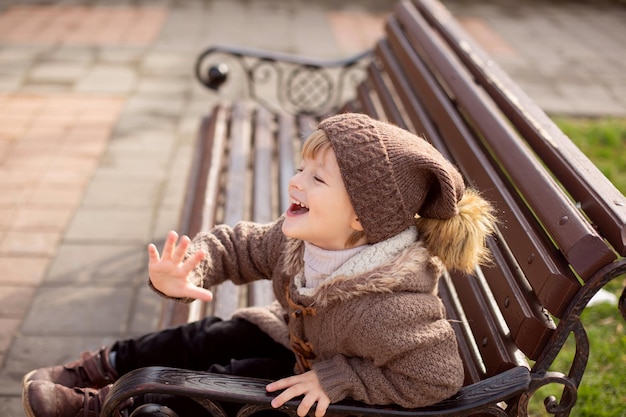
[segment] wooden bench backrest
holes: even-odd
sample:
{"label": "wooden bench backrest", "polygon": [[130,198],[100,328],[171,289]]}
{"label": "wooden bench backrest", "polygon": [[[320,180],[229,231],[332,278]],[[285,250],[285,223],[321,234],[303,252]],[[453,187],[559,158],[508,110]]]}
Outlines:
{"label": "wooden bench backrest", "polygon": [[[287,192],[289,180],[295,171],[295,165],[299,159],[299,154],[302,138],[314,129],[317,121],[305,116],[276,115],[260,106],[251,106],[247,103],[239,102],[232,106],[217,105],[203,123],[194,154],[184,209],[180,223],[180,232],[192,236],[202,230],[209,230],[216,224],[233,225],[241,220],[249,220],[263,223],[273,221],[285,211],[289,204]],[[194,302],[190,307],[168,302],[161,328],[170,324],[197,320],[209,314],[227,318],[239,307],[269,304],[274,298],[270,281],[257,281],[248,286],[238,287],[228,281],[214,289],[215,296],[213,303]]]}
{"label": "wooden bench backrest", "polygon": [[455,324],[466,366],[466,383],[473,382],[525,362],[524,356],[534,360],[541,354],[555,327],[551,315],[560,319],[583,284],[600,269],[617,259],[614,251],[625,254],[626,207],[624,197],[563,134],[468,37],[449,14],[434,0],[400,2],[386,25],[386,37],[377,44],[367,78],[358,89],[358,97],[346,109],[360,111],[423,135],[459,167],[468,182],[479,189],[497,208],[500,223],[498,236],[488,242],[495,263],[470,276],[454,273],[442,282],[440,293]]}

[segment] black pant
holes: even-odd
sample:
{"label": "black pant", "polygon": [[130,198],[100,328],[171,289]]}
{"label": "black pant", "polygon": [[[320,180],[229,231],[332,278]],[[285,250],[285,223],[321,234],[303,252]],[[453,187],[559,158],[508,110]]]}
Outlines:
{"label": "black pant", "polygon": [[135,339],[130,339],[116,342],[112,348],[116,353],[116,366],[118,373],[122,375],[132,370],[148,366],[163,366],[269,379],[279,379],[293,374],[295,359],[293,352],[275,341],[255,325],[243,319],[222,320],[215,317],[208,317],[203,320],[148,334]]}
{"label": "black pant", "polygon": [[[224,320],[214,317],[208,317],[200,321],[126,340],[116,342],[110,350],[116,352],[116,366],[118,373],[122,375],[138,368],[149,366],[163,366],[235,375],[270,379],[275,380],[294,374],[295,358],[293,352],[272,339],[255,325],[243,319]],[[159,394],[145,394],[135,399],[134,408],[147,403],[156,403],[167,406],[175,410],[179,416],[211,416],[204,408],[190,399]],[[240,405],[232,404],[221,404],[229,415],[235,415]]]}

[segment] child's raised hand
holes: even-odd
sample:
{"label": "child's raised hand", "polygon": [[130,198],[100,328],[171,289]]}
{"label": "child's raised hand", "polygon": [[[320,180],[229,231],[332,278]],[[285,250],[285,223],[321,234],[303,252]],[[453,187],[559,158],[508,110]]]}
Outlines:
{"label": "child's raised hand", "polygon": [[304,396],[297,409],[298,416],[302,417],[306,416],[310,409],[316,404],[315,413],[315,417],[320,417],[324,416],[330,403],[330,399],[323,390],[315,371],[309,371],[302,374],[297,375],[278,380],[267,385],[265,390],[272,392],[283,389],[285,390],[272,400],[271,404],[273,408],[278,408],[291,399],[302,395]]}
{"label": "child's raised hand", "polygon": [[183,235],[179,241],[177,232],[170,231],[167,236],[161,257],[154,243],[148,246],[149,261],[148,266],[150,279],[155,288],[168,296],[178,298],[187,298],[200,299],[206,301],[211,301],[213,296],[209,290],[199,287],[188,281],[188,276],[193,269],[201,262],[205,255],[201,250],[183,262],[184,257],[190,243],[189,237]]}

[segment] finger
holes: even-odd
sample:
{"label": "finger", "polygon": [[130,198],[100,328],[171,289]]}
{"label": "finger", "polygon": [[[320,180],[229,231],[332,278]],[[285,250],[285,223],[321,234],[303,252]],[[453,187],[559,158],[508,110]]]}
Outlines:
{"label": "finger", "polygon": [[187,274],[191,273],[204,258],[205,258],[206,254],[204,251],[198,251],[185,261],[182,267],[184,272]]}
{"label": "finger", "polygon": [[315,413],[315,417],[322,417],[325,415],[328,408],[330,404],[330,402],[329,398],[324,395],[317,402]]}
{"label": "finger", "polygon": [[307,415],[309,411],[315,403],[315,397],[314,399],[312,395],[306,395],[300,403],[298,407],[296,413],[297,411],[298,416],[303,417]]}
{"label": "finger", "polygon": [[181,263],[191,242],[188,236],[184,235],[178,239],[178,245],[174,249],[173,254],[171,260],[176,263]]}
{"label": "finger", "polygon": [[158,250],[155,245],[151,243],[148,246],[149,263],[154,263],[159,261],[160,260],[160,256]]}
{"label": "finger", "polygon": [[213,296],[212,292],[204,288],[196,286],[190,283],[185,288],[185,296],[189,298],[198,299],[204,301],[212,301]]}
{"label": "finger", "polygon": [[296,383],[298,382],[298,376],[293,376],[285,378],[273,382],[267,385],[265,389],[269,392],[273,392],[276,391],[290,387]]}
{"label": "finger", "polygon": [[278,408],[288,401],[294,398],[303,394],[303,392],[299,392],[295,387],[290,387],[284,391],[272,400],[271,404],[274,408]]}
{"label": "finger", "polygon": [[171,259],[172,255],[173,249],[178,238],[178,234],[174,231],[170,231],[167,236],[164,244],[162,256],[163,259]]}

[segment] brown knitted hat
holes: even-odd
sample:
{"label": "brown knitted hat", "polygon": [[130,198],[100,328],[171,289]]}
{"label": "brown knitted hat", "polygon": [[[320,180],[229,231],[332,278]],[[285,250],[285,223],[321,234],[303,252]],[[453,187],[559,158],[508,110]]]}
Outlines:
{"label": "brown knitted hat", "polygon": [[449,219],[458,213],[457,204],[464,192],[464,182],[458,170],[424,139],[396,126],[376,120],[362,114],[345,113],[328,118],[319,123],[318,128],[323,130],[329,139],[336,155],[339,167],[349,196],[366,234],[369,244],[389,239],[415,223],[415,215],[428,218]]}

